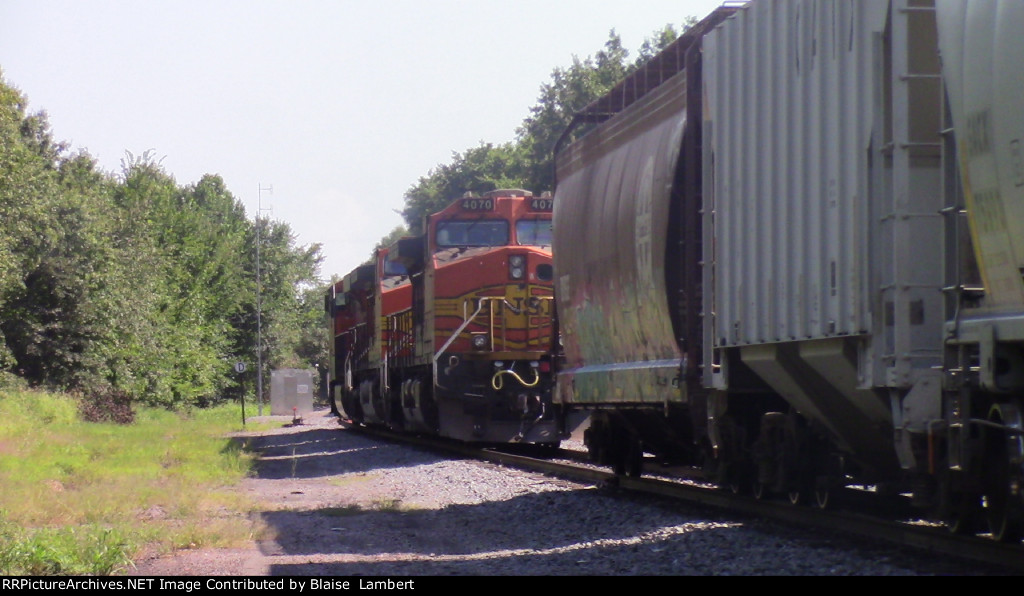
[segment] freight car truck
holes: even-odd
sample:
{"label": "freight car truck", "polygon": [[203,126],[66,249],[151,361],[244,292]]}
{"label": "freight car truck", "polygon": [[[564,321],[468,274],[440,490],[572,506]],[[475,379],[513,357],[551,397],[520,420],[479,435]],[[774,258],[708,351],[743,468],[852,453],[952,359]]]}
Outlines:
{"label": "freight car truck", "polygon": [[587,438],[592,455],[622,472],[639,474],[643,453],[688,460],[731,489],[827,506],[838,488],[855,483],[906,493],[958,531],[972,530],[983,515],[997,540],[1019,540],[1022,524],[1022,409],[1024,325],[1024,161],[1019,141],[1024,137],[1024,3],[1012,0],[861,0],[856,2],[756,0],[722,7],[602,99],[578,113],[558,157],[554,245],[557,309],[565,352],[555,391],[563,408],[593,412]]}

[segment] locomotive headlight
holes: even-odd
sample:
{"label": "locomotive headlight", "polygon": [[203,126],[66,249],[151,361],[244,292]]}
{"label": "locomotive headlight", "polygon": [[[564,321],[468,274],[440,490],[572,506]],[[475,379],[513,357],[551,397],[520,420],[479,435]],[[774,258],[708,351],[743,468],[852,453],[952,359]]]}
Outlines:
{"label": "locomotive headlight", "polygon": [[524,255],[513,255],[509,257],[509,274],[512,279],[519,280],[524,278],[525,272],[526,259]]}
{"label": "locomotive headlight", "polygon": [[477,333],[473,334],[471,340],[473,348],[477,350],[482,350],[486,349],[488,341],[487,333]]}

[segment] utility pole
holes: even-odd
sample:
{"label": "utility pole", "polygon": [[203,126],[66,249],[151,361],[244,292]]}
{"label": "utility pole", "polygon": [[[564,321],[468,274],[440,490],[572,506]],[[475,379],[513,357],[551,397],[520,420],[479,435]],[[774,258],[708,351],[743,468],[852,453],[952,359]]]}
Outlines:
{"label": "utility pole", "polygon": [[263,350],[262,343],[261,303],[262,299],[261,271],[260,260],[260,247],[261,243],[260,236],[262,207],[262,193],[266,191],[272,194],[273,186],[265,187],[258,183],[258,209],[256,215],[256,293],[257,339],[256,347],[257,363],[257,391],[258,415],[262,417],[263,407],[263,392],[262,379],[263,371],[262,354]]}

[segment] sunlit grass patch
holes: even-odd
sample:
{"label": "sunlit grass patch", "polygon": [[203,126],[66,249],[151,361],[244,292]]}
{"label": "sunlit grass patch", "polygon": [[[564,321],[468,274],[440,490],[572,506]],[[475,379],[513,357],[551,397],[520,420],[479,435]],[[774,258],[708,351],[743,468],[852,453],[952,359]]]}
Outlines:
{"label": "sunlit grass patch", "polygon": [[133,538],[119,529],[91,525],[24,530],[0,517],[0,575],[111,575],[132,565],[129,555],[136,547]]}
{"label": "sunlit grass patch", "polygon": [[236,409],[228,406],[180,414],[162,410],[140,409],[133,424],[85,423],[78,418],[76,401],[71,397],[32,391],[0,391],[0,512],[0,575],[109,574],[123,570],[142,547],[163,550],[184,546],[231,546],[251,537],[253,530],[245,516],[253,505],[241,497],[217,489],[233,485],[251,473],[254,460],[239,441],[225,436],[242,428]]}

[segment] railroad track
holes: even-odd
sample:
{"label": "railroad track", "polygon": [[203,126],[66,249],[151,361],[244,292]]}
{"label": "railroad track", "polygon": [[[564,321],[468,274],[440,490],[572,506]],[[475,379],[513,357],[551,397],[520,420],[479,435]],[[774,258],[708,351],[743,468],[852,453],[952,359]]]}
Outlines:
{"label": "railroad track", "polygon": [[[863,491],[849,490],[835,496],[835,506],[825,510],[807,506],[795,506],[785,499],[756,499],[686,478],[674,472],[659,473],[655,463],[648,466],[653,475],[640,477],[619,476],[605,469],[585,463],[587,454],[573,451],[533,449],[529,446],[504,448],[481,448],[431,437],[414,437],[385,430],[345,424],[349,428],[377,438],[410,444],[456,456],[487,461],[510,467],[544,473],[581,482],[613,487],[631,493],[655,496],[687,504],[705,506],[805,529],[816,529],[826,533],[839,533],[867,540],[885,542],[904,548],[1004,568],[1010,573],[1024,573],[1024,545],[998,543],[982,535],[967,536],[953,534],[943,526],[913,518],[914,508],[895,497],[881,497]],[[877,513],[863,513],[860,506]]]}

